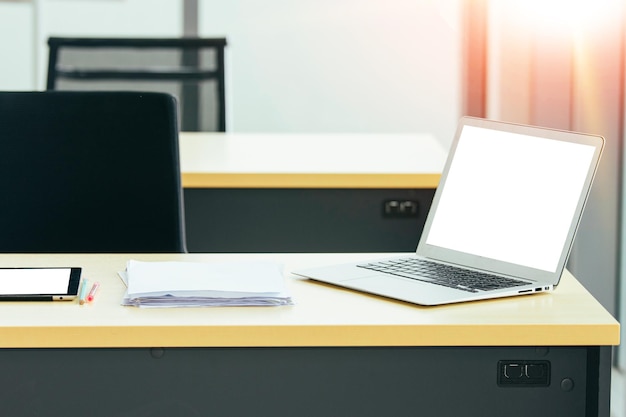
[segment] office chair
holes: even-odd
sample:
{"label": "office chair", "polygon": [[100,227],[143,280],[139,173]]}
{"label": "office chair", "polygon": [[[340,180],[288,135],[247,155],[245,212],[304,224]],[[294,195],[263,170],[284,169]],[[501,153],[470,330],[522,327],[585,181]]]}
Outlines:
{"label": "office chair", "polygon": [[47,81],[47,90],[130,90],[167,92],[177,97],[180,107],[180,126],[182,131],[226,131],[226,122],[224,50],[226,45],[226,38],[68,38],[53,37],[48,40],[49,54]]}
{"label": "office chair", "polygon": [[0,252],[22,253],[80,253],[185,252],[184,216],[180,175],[175,97],[163,93],[112,92],[0,92],[0,193]]}

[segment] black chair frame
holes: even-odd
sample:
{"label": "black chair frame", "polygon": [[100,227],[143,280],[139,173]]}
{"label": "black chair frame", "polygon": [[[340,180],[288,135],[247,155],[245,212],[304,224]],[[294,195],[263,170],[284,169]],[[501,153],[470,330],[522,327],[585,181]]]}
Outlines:
{"label": "black chair frame", "polygon": [[[48,39],[49,51],[49,57],[46,90],[55,90],[57,79],[84,80],[121,80],[194,81],[215,80],[217,84],[218,120],[217,131],[226,132],[225,62],[224,50],[227,42],[225,38],[105,38],[70,38],[52,37]],[[169,48],[183,50],[181,66],[176,68],[114,69],[103,68],[87,69],[64,67],[58,64],[59,51],[63,48],[84,48],[95,49],[99,48],[156,49]],[[184,108],[198,108],[199,98],[199,93],[197,89],[192,87],[183,88],[180,100]],[[199,53],[200,49],[213,49],[216,54],[216,68],[212,70],[204,70],[199,68]],[[182,117],[188,118],[181,124],[195,127],[186,130],[198,130],[198,118],[192,114],[186,115],[183,111]]]}

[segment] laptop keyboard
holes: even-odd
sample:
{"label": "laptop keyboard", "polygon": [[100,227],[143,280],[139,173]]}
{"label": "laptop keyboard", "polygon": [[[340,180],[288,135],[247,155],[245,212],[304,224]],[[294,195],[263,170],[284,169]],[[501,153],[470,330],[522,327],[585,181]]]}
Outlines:
{"label": "laptop keyboard", "polygon": [[403,258],[362,264],[356,266],[363,268],[399,276],[433,283],[453,288],[470,292],[487,291],[506,288],[510,288],[518,286],[527,285],[525,281],[469,270],[416,258]]}

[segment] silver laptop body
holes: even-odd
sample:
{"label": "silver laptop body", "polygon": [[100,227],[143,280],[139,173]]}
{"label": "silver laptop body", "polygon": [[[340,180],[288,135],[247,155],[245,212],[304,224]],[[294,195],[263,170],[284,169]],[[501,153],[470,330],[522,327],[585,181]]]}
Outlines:
{"label": "silver laptop body", "polygon": [[[357,264],[341,264],[293,271],[298,275],[352,289],[423,305],[436,305],[549,291],[557,285],[567,261],[604,145],[604,139],[599,136],[465,117],[459,124],[415,254],[401,259],[385,259]],[[425,273],[422,267],[412,265],[424,262],[435,265],[435,272]]]}

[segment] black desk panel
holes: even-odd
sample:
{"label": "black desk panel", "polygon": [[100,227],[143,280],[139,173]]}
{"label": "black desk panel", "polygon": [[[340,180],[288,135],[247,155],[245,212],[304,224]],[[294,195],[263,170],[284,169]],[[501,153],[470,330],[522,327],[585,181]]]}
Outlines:
{"label": "black desk panel", "polygon": [[[0,397],[3,415],[14,417],[51,416],[129,417],[282,416],[315,417],[341,416],[378,417],[382,416],[493,417],[551,417],[560,416],[575,417],[608,416],[608,399],[602,391],[600,356],[610,357],[610,347],[353,347],[317,348],[296,347],[292,348],[54,349],[0,349]],[[498,384],[500,362],[509,360],[549,363],[548,384],[539,386],[503,386]]]}
{"label": "black desk panel", "polygon": [[243,189],[239,188],[219,189],[186,188],[184,192],[186,217],[187,248],[189,252],[385,252],[403,252],[415,250],[434,195],[434,189],[295,189],[265,188]]}

